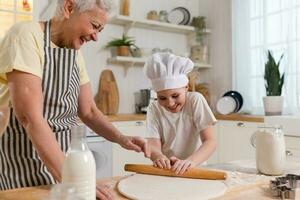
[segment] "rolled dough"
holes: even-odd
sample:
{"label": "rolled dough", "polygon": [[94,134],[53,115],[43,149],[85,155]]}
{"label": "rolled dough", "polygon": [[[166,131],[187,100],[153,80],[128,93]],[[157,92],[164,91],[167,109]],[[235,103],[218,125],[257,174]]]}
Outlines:
{"label": "rolled dough", "polygon": [[128,198],[136,200],[187,200],[204,200],[213,198],[224,195],[227,188],[223,182],[214,180],[193,179],[173,177],[159,176],[140,174],[135,174],[127,178],[121,180],[118,184],[118,188],[119,192]]}

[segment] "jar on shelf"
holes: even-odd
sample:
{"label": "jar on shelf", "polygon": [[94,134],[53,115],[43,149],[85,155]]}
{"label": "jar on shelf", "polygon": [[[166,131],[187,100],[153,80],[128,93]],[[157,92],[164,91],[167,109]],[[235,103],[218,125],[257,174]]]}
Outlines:
{"label": "jar on shelf", "polygon": [[165,10],[161,10],[159,13],[159,21],[164,22],[168,22],[168,12]]}
{"label": "jar on shelf", "polygon": [[122,15],[129,16],[130,14],[130,0],[122,0],[121,3],[120,10],[120,14]]}
{"label": "jar on shelf", "polygon": [[159,16],[157,12],[158,11],[152,10],[148,12],[147,15],[147,19],[149,20],[153,20],[157,21],[159,18]]}

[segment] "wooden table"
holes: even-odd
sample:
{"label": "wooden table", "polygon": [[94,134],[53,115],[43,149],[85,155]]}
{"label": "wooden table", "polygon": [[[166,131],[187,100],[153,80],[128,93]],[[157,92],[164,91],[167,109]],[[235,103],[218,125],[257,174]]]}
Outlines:
{"label": "wooden table", "polygon": [[[216,200],[232,200],[249,199],[253,199],[266,200],[275,199],[274,197],[272,198],[269,188],[269,180],[275,177],[262,176],[264,179],[257,179],[252,183],[244,185],[237,185],[231,186],[227,191],[224,196],[213,199]],[[17,189],[12,190],[0,191],[0,200],[40,200],[48,196],[49,190],[51,186],[41,186],[37,187],[32,187]],[[256,169],[254,165],[255,162],[252,160],[247,161],[237,161],[228,163],[224,163],[208,166],[217,169],[224,169],[232,173],[243,174],[238,176],[255,177],[260,176],[256,174]],[[98,180],[96,184],[106,184],[113,189],[114,196],[119,200],[129,200],[118,192],[116,186],[119,180],[127,177],[113,177],[115,178],[110,178]],[[296,160],[291,160],[287,162],[286,169],[285,173],[291,173],[300,174],[300,159]]]}
{"label": "wooden table", "polygon": [[[228,200],[249,199],[270,200],[272,198],[268,189],[268,182],[263,182],[261,183],[257,183],[253,185],[249,186],[245,186],[238,188],[233,189],[229,191],[223,196],[215,199],[216,200]],[[31,187],[11,190],[1,191],[0,194],[0,199],[3,200],[40,200],[47,197],[49,192],[50,186],[40,186],[38,187]],[[99,180],[98,183],[105,183],[109,185],[113,190],[114,196],[119,200],[129,200],[117,191],[116,185],[119,180],[124,177],[116,177],[114,178],[102,180]]]}

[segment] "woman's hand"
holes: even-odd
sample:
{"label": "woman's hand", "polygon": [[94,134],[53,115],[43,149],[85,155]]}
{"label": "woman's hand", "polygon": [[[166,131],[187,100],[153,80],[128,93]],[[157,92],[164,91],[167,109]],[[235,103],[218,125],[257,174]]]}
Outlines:
{"label": "woman's hand", "polygon": [[181,160],[174,156],[170,158],[170,160],[172,164],[171,170],[176,172],[174,173],[177,174],[182,174],[188,170],[189,169],[195,166],[194,162],[191,162],[193,161],[187,159],[185,160]]}
{"label": "woman's hand", "polygon": [[171,162],[166,156],[161,154],[162,155],[157,156],[157,159],[156,157],[154,161],[153,159],[153,163],[154,167],[157,167],[163,169],[171,169]]}
{"label": "woman's hand", "polygon": [[96,189],[96,195],[98,200],[113,200],[115,199],[112,193],[112,191],[109,187],[108,185],[101,184],[97,184]]}
{"label": "woman's hand", "polygon": [[143,152],[145,157],[149,158],[150,156],[150,150],[147,143],[144,139],[140,137],[136,137],[130,136],[120,135],[118,143],[124,148],[129,150],[133,150],[137,152]]}

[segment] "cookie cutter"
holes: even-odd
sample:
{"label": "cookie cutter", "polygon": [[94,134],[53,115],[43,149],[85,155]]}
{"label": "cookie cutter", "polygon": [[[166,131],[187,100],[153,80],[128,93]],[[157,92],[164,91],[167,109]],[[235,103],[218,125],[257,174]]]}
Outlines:
{"label": "cookie cutter", "polygon": [[300,175],[290,174],[285,175],[287,176],[279,177],[275,178],[275,180],[271,180],[269,186],[274,197],[279,197],[282,199],[291,199],[296,200],[297,198],[300,199]]}

